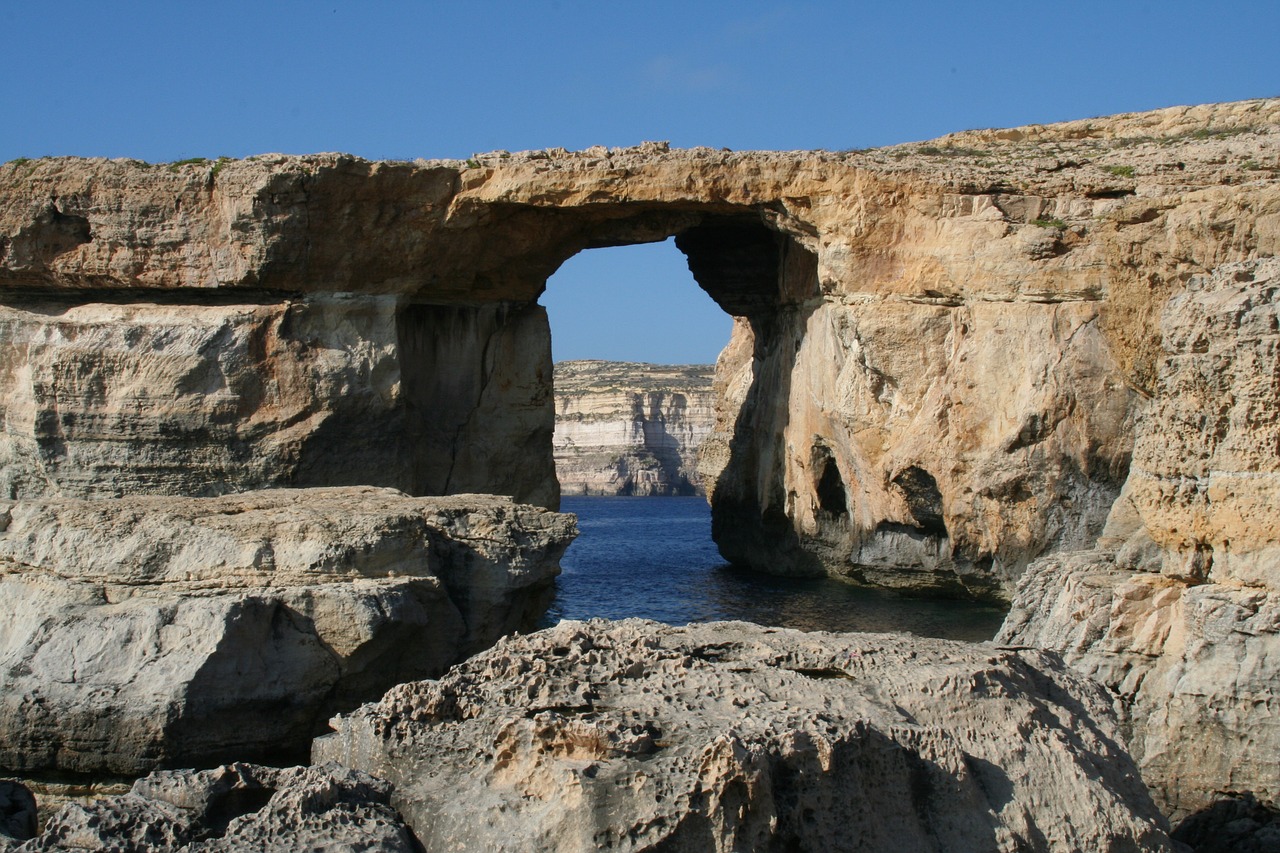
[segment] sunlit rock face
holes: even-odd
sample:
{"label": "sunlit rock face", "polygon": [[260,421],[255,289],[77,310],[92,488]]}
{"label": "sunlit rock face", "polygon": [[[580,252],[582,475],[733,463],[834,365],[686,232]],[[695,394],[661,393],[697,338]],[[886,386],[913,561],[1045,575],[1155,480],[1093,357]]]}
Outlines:
{"label": "sunlit rock face", "polygon": [[998,641],[1058,650],[1070,664],[1105,683],[1126,700],[1130,716],[1129,744],[1148,784],[1169,813],[1180,815],[1206,808],[1217,796],[1246,791],[1269,803],[1280,797],[1280,770],[1273,758],[1280,746],[1280,703],[1274,690],[1280,653],[1280,526],[1275,508],[1280,505],[1280,408],[1280,261],[1273,259],[1220,266],[1212,275],[1198,276],[1165,309],[1162,324],[1164,350],[1155,397],[1139,420],[1133,463],[1125,493],[1115,505],[1098,549],[1040,559],[1021,579],[1018,595]]}
{"label": "sunlit rock face", "polygon": [[649,496],[669,496],[706,494],[697,470],[697,451],[715,422],[715,402],[712,387],[712,365],[661,365],[587,360],[556,363],[554,372],[556,415],[554,447],[557,476],[562,494]]}
{"label": "sunlit rock face", "polygon": [[47,159],[0,166],[0,292],[7,307],[0,345],[6,486],[11,494],[214,493],[261,487],[361,482],[428,494],[483,490],[554,507],[552,371],[545,314],[536,302],[550,273],[581,249],[675,238],[698,284],[735,319],[735,333],[717,365],[717,419],[699,463],[721,551],[731,560],[771,572],[838,575],[912,591],[1009,599],[1026,564],[1042,554],[1092,545],[1128,476],[1136,417],[1156,392],[1160,311],[1194,273],[1274,253],[1280,242],[1276,99],[967,134],[866,152],[747,153],[646,144],[633,148],[486,154],[469,161],[368,162],[336,154],[160,166],[127,161]]}

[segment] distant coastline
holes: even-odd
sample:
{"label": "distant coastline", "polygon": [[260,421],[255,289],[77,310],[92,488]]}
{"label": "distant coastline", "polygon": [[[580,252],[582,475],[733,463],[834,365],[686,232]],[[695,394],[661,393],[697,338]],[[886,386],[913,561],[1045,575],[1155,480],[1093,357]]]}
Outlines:
{"label": "distant coastline", "polygon": [[554,458],[562,495],[659,496],[702,495],[706,493],[697,471],[697,449],[715,423],[712,383],[715,365],[672,365],[594,360],[561,361],[554,366],[554,391],[556,406]]}

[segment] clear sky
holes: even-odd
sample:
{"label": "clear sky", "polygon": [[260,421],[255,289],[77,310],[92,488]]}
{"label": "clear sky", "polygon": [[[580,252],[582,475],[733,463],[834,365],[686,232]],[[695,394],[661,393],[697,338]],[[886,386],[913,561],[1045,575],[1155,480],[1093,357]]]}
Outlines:
{"label": "clear sky", "polygon": [[[1054,121],[1168,106],[1280,95],[1280,1],[1194,0],[1075,2],[750,2],[551,0],[540,2],[420,2],[256,0],[252,2],[0,1],[0,161],[50,154],[139,158],[154,161],[281,152],[343,151],[370,158],[458,157],[495,149],[631,145],[646,140],[739,149],[846,149],[925,139],[956,130]],[[585,253],[566,264],[547,294],[558,358],[586,356],[658,361],[710,361],[727,334],[727,319],[706,334],[664,333],[655,323],[711,304],[680,267],[678,251],[667,245]],[[654,314],[637,316],[617,299],[644,289]],[[609,349],[588,353],[587,336],[601,327],[609,317]],[[701,350],[676,349],[676,342],[704,340]],[[667,274],[684,276],[667,297]]]}

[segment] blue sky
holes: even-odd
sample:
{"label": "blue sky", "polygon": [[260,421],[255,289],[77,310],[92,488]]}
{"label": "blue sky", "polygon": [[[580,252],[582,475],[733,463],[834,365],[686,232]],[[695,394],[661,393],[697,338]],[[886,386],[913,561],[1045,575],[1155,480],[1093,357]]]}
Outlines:
{"label": "blue sky", "polygon": [[[289,2],[0,2],[0,161],[51,154],[122,156],[156,161],[280,152],[344,151],[371,158],[462,157],[486,150],[630,145],[645,140],[740,149],[843,149],[925,139],[956,130],[1052,121],[1177,105],[1280,95],[1280,3],[1268,2],[910,2],[644,2]],[[557,358],[590,356],[665,361],[711,361],[727,334],[728,323],[693,284],[673,246],[587,252],[565,264],[544,300],[552,314]],[[672,316],[698,316],[700,302],[714,324],[706,333],[662,330]],[[609,341],[588,343],[607,317]],[[644,291],[636,306],[618,301]]]}

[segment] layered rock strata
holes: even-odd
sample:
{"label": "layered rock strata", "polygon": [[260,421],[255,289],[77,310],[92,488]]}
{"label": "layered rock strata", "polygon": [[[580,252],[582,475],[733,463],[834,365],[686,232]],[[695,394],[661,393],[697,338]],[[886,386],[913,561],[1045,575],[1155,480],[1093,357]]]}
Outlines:
{"label": "layered rock strata", "polygon": [[0,452],[11,496],[222,493],[257,487],[367,483],[423,494],[482,490],[554,507],[552,371],[545,314],[536,302],[549,274],[582,248],[676,238],[698,282],[737,322],[718,370],[719,415],[701,464],[722,552],[732,561],[779,573],[828,573],[917,591],[1008,598],[1027,562],[1043,554],[1092,546],[1128,473],[1135,415],[1156,386],[1160,308],[1192,275],[1275,252],[1280,243],[1280,100],[1270,99],[961,135],[867,152],[746,153],[665,147],[481,154],[470,160],[372,163],[336,154],[149,166],[135,161],[44,159],[0,166],[0,386],[5,390]]}
{"label": "layered rock strata", "polygon": [[1193,278],[1184,293],[1171,300],[1162,317],[1164,352],[1155,397],[1139,420],[1133,463],[1125,493],[1115,506],[1098,549],[1044,558],[1028,569],[998,641],[1058,650],[1071,665],[1097,678],[1127,700],[1130,749],[1158,800],[1176,816],[1204,809],[1217,797],[1248,791],[1267,803],[1280,799],[1280,765],[1273,759],[1280,736],[1280,701],[1276,694],[1276,661],[1280,659],[1280,514],[1280,287],[1280,260],[1225,265],[1212,275]]}
{"label": "layered rock strata", "polygon": [[1044,654],[896,635],[812,634],[732,622],[672,628],[638,620],[563,624],[537,634],[508,638],[438,680],[400,685],[374,704],[332,721],[337,733],[315,741],[314,760],[337,761],[392,780],[392,800],[427,849],[550,851],[627,850],[767,850],[1173,850],[1161,819],[1118,741],[1108,694]]}
{"label": "layered rock strata", "polygon": [[576,532],[572,518],[490,496],[415,499],[389,489],[349,488],[262,491],[207,499],[139,498],[5,502],[0,510],[0,740],[0,766],[11,772],[71,771],[134,774],[163,766],[188,766],[268,756],[298,756],[332,713],[375,698],[395,683],[434,675],[510,631],[530,627],[549,603],[560,556]]}
{"label": "layered rock strata", "polygon": [[715,422],[715,402],[712,387],[713,367],[709,365],[664,365],[587,360],[556,363],[554,373],[556,419],[554,445],[556,471],[561,494],[659,496],[706,494],[697,470],[697,450]]}
{"label": "layered rock strata", "polygon": [[364,851],[371,853],[412,853],[421,849],[409,828],[389,804],[390,786],[384,781],[338,766],[275,768],[239,763],[204,771],[159,771],[135,782],[129,794],[105,798],[89,804],[67,804],[55,813],[39,836],[0,835],[0,849],[12,853],[93,850],[208,853],[253,850],[271,853],[303,850]]}
{"label": "layered rock strata", "polygon": [[[0,367],[0,495],[11,498],[54,496],[93,498],[143,494],[202,496],[264,488],[374,484],[427,495],[499,491],[544,505],[555,505],[551,463],[538,452],[550,438],[549,371],[490,385],[485,357],[523,365],[550,353],[541,309],[493,308],[474,312],[427,306],[398,309],[395,298],[245,294],[231,299],[195,292],[49,294],[22,296],[0,290],[0,339],[6,352]],[[405,400],[420,394],[432,395],[437,402],[423,410]],[[469,448],[461,465],[452,451],[460,441]]]}

